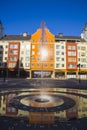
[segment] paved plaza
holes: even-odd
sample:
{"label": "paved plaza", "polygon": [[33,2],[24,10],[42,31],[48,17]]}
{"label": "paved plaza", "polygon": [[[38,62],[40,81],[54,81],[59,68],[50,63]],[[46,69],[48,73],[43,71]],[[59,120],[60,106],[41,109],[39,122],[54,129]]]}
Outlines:
{"label": "paved plaza", "polygon": [[4,82],[3,78],[1,79],[0,80],[0,125],[1,130],[41,130],[87,130],[87,109],[86,111],[87,105],[87,81],[82,79],[79,83],[79,81],[75,79],[60,80],[46,79],[27,79],[9,78]]}

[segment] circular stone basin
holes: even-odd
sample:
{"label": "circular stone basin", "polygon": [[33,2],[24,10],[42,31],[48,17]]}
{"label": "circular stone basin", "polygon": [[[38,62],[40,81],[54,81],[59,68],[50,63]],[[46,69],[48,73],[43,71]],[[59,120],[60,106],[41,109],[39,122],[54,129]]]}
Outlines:
{"label": "circular stone basin", "polygon": [[41,103],[49,102],[49,100],[44,98],[38,98],[34,101]]}

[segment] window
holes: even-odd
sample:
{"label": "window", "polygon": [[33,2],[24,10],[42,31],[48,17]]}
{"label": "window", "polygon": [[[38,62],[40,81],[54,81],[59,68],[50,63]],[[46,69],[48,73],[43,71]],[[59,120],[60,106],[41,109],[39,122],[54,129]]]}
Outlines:
{"label": "window", "polygon": [[26,55],[29,55],[30,54],[29,50],[26,50]]}
{"label": "window", "polygon": [[50,67],[53,67],[53,64],[50,64]]}
{"label": "window", "polygon": [[37,64],[38,67],[40,67],[40,64]]}
{"label": "window", "polygon": [[7,57],[5,57],[5,60],[7,60]]}
{"label": "window", "polygon": [[26,57],[25,60],[28,61],[31,59],[28,57]]}
{"label": "window", "polygon": [[56,64],[56,68],[59,68],[60,66],[60,64]]}
{"label": "window", "polygon": [[51,56],[50,60],[52,61],[53,59]]}
{"label": "window", "polygon": [[82,46],[81,49],[82,50],[86,50],[86,47]]}
{"label": "window", "polygon": [[0,48],[3,48],[1,45]]}
{"label": "window", "polygon": [[21,48],[24,49],[24,45],[21,45]]}
{"label": "window", "polygon": [[60,51],[56,51],[56,55],[59,55],[60,53]]}
{"label": "window", "polygon": [[80,58],[78,58],[78,61],[80,61]]}
{"label": "window", "polygon": [[32,67],[34,67],[34,64],[32,64]]}
{"label": "window", "polygon": [[21,54],[24,54],[24,51],[21,51]]}
{"label": "window", "polygon": [[18,50],[13,50],[13,54],[18,54]]}
{"label": "window", "polygon": [[53,45],[50,45],[50,48],[53,48]]}
{"label": "window", "polygon": [[60,57],[56,57],[56,61],[61,61]]}
{"label": "window", "polygon": [[5,51],[5,54],[7,54],[7,51]]}
{"label": "window", "polygon": [[3,54],[2,50],[1,52],[0,50],[0,54]]}
{"label": "window", "polygon": [[10,57],[10,61],[17,61],[17,57]]}
{"label": "window", "polygon": [[40,55],[40,49],[38,52],[38,55]]}
{"label": "window", "polygon": [[82,64],[84,65],[81,65],[81,68],[86,68],[86,64]]}
{"label": "window", "polygon": [[50,55],[53,55],[53,51],[50,51]]}
{"label": "window", "polygon": [[32,61],[35,60],[34,56],[33,58],[32,56]]}
{"label": "window", "polygon": [[35,45],[32,45],[32,49],[36,48],[35,47]]}
{"label": "window", "polygon": [[64,52],[62,52],[62,55],[64,55]]}
{"label": "window", "polygon": [[40,60],[39,56],[37,60],[40,61]]}
{"label": "window", "polygon": [[64,58],[62,58],[62,61],[64,61]]}
{"label": "window", "polygon": [[64,49],[64,46],[61,46],[62,49]]}
{"label": "window", "polygon": [[16,67],[16,63],[9,63],[9,67]]}
{"label": "window", "polygon": [[62,64],[62,67],[64,67],[64,64]]}
{"label": "window", "polygon": [[29,50],[30,50],[30,45],[26,45],[26,49]]}
{"label": "window", "polygon": [[76,58],[68,58],[68,62],[76,62]]}
{"label": "window", "polygon": [[18,50],[10,50],[10,54],[18,54]]}
{"label": "window", "polygon": [[21,62],[23,59],[23,57],[21,57]]}
{"label": "window", "polygon": [[82,51],[81,56],[86,56],[86,54],[87,53],[83,52]]}
{"label": "window", "polygon": [[86,58],[81,58],[82,63],[83,62],[86,62]]}
{"label": "window", "polygon": [[34,53],[36,52],[32,51],[32,55],[36,54]]}
{"label": "window", "polygon": [[25,67],[29,67],[29,63],[25,63]]}
{"label": "window", "polygon": [[0,63],[2,61],[2,57],[0,57]]}
{"label": "window", "polygon": [[44,67],[47,67],[47,64],[44,64]]}
{"label": "window", "polygon": [[68,46],[68,50],[76,50],[76,46]]}
{"label": "window", "polygon": [[16,48],[14,49],[18,48],[18,44],[10,44],[10,48]]}
{"label": "window", "polygon": [[4,46],[7,48],[8,48],[8,45]]}
{"label": "window", "polygon": [[75,64],[68,64],[68,68],[76,68],[77,65]]}
{"label": "window", "polygon": [[23,63],[20,63],[20,67],[23,67]]}
{"label": "window", "polygon": [[68,56],[76,56],[76,52],[74,50],[73,52],[69,51],[68,54]]}
{"label": "window", "polygon": [[78,50],[80,50],[80,46],[78,46]]}
{"label": "window", "polygon": [[60,47],[60,45],[56,45],[56,49],[59,49]]}
{"label": "window", "polygon": [[39,48],[42,46],[38,45],[38,49]]}

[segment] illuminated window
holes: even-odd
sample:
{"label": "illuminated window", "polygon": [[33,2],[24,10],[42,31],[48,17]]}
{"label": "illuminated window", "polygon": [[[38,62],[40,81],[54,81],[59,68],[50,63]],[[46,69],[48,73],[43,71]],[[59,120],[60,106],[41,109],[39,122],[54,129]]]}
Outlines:
{"label": "illuminated window", "polygon": [[25,63],[25,67],[29,67],[29,63]]}
{"label": "illuminated window", "polygon": [[36,54],[34,53],[36,52],[32,51],[32,55]]}
{"label": "illuminated window", "polygon": [[30,45],[26,45],[26,49],[29,50],[30,50]]}
{"label": "illuminated window", "polygon": [[32,49],[35,49],[35,45],[32,45]]}

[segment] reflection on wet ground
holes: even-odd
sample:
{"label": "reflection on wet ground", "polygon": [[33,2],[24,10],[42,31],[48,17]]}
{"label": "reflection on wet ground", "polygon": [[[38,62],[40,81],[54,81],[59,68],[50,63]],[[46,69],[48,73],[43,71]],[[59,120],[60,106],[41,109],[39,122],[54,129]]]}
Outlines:
{"label": "reflection on wet ground", "polygon": [[46,89],[40,88],[42,89],[14,89],[10,90],[10,89],[1,90],[0,93],[0,128],[2,128],[2,130],[20,130],[35,129],[37,130],[42,129],[47,130],[45,129],[60,130],[86,130],[87,128],[87,123],[86,125],[87,119],[87,90],[70,89],[58,88],[44,88]]}

